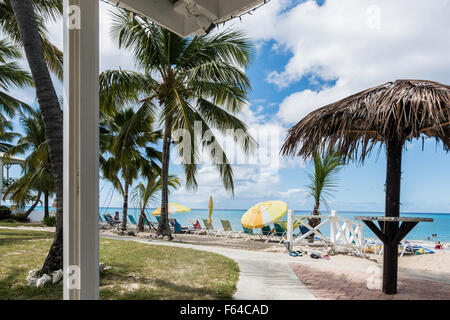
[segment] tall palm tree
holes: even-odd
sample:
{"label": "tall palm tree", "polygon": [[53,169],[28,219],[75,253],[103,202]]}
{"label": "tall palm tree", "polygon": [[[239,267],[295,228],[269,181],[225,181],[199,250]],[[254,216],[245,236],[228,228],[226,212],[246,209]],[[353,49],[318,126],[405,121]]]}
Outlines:
{"label": "tall palm tree", "polygon": [[4,196],[12,193],[12,199],[17,203],[23,205],[30,199],[30,193],[35,190],[37,194],[34,198],[34,202],[30,209],[25,213],[28,216],[34,209],[40,201],[41,195],[44,194],[45,213],[45,217],[49,217],[49,198],[55,190],[54,179],[52,173],[49,153],[45,133],[43,120],[39,111],[34,111],[30,117],[22,117],[21,122],[24,134],[5,154],[6,157],[19,154],[25,154],[29,152],[22,166],[23,175],[9,186]]}
{"label": "tall palm tree", "polygon": [[[62,15],[62,0],[32,0],[32,4],[36,14],[36,19],[39,36],[43,46],[45,58],[48,66],[51,71],[58,76],[59,79],[62,80],[63,68],[63,54],[49,39],[46,24],[49,21],[54,21]],[[20,34],[13,8],[11,0],[0,0],[0,28],[16,45],[22,45]]]}
{"label": "tall palm tree", "polygon": [[[327,202],[337,187],[336,176],[345,163],[343,160],[342,153],[338,151],[334,151],[326,153],[322,157],[319,152],[316,152],[313,158],[314,171],[308,173],[309,183],[307,186],[309,193],[314,199],[314,206],[313,215],[320,215],[320,205],[323,203],[328,206]],[[317,226],[321,220],[320,218],[309,219],[309,224],[313,227]],[[309,237],[309,241],[313,241],[314,237],[314,233]]]}
{"label": "tall palm tree", "polygon": [[21,41],[25,50],[26,56],[34,81],[38,103],[43,118],[53,176],[55,184],[57,205],[56,216],[56,229],[54,239],[41,271],[46,273],[64,268],[63,267],[63,219],[62,215],[63,203],[63,116],[59,101],[53,85],[48,66],[44,49],[45,45],[41,36],[39,26],[39,18],[36,17],[32,0],[8,0],[13,10]]}
{"label": "tall palm tree", "polygon": [[[134,55],[137,66],[145,71],[145,83],[150,94],[143,99],[144,103],[155,102],[160,108],[160,123],[164,129],[163,142],[161,216],[157,234],[171,237],[168,219],[168,186],[170,151],[172,144],[183,157],[192,159],[183,163],[187,187],[195,189],[197,185],[196,177],[199,152],[197,142],[209,147],[214,143],[215,147],[208,154],[213,159],[222,159],[222,161],[214,161],[227,191],[234,194],[233,173],[227,157],[214,134],[210,134],[212,127],[226,134],[229,129],[239,129],[246,132],[246,125],[235,116],[241,109],[246,100],[246,95],[250,88],[249,80],[243,71],[249,62],[252,48],[250,42],[240,32],[227,31],[212,35],[198,36],[186,39],[180,37],[146,19],[125,11],[121,10],[113,12],[112,36],[117,40],[119,47],[129,49]],[[172,132],[179,129],[187,130],[191,138],[189,154],[184,154],[183,146],[187,141],[172,141]],[[249,135],[242,139],[237,139],[244,152],[249,152],[255,144]],[[194,131],[195,122],[201,123],[201,131]],[[208,142],[202,139],[206,132],[209,136]]]}
{"label": "tall palm tree", "polygon": [[[152,177],[147,180],[145,184],[141,182],[135,187],[131,195],[131,199],[135,206],[139,208],[140,212],[140,215],[138,223],[138,231],[144,231],[144,220],[147,220],[145,213],[145,211],[149,204],[157,201],[159,192],[160,192],[162,185],[161,177],[156,174]],[[181,183],[179,178],[175,176],[169,176],[168,183],[169,187],[171,187],[175,189],[180,186]]]}
{"label": "tall palm tree", "polygon": [[161,160],[161,153],[153,147],[161,137],[161,131],[153,131],[153,114],[142,107],[137,113],[131,108],[115,112],[113,116],[103,116],[101,127],[101,152],[109,158],[101,156],[100,162],[104,177],[110,180],[114,185],[123,195],[123,207],[122,230],[126,230],[129,192],[129,187],[140,174],[145,177],[152,178],[158,171],[154,169],[160,166],[155,162]]}

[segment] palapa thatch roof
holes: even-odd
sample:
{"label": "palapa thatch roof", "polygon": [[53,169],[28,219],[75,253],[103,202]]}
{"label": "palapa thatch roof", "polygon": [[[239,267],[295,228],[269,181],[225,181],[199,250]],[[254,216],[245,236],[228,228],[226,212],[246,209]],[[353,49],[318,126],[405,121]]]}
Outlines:
{"label": "palapa thatch roof", "polygon": [[450,151],[450,86],[436,82],[424,80],[397,80],[363,91],[331,104],[327,105],[312,112],[302,119],[288,131],[287,137],[281,151],[283,155],[300,156],[304,158],[308,158],[318,151],[326,151],[335,148],[350,156],[364,160],[377,143],[384,143],[393,139],[398,139],[402,143],[409,139],[418,138],[423,135],[441,140],[446,151]]}

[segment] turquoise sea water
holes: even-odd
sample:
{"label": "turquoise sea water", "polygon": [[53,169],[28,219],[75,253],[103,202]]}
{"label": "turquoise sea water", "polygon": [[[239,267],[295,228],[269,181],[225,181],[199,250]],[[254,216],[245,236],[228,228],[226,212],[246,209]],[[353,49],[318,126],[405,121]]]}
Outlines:
{"label": "turquoise sea water", "polygon": [[[420,217],[433,218],[435,222],[421,222],[407,235],[406,239],[413,240],[427,240],[428,236],[432,240],[439,241],[450,242],[450,214],[438,213],[401,213],[401,217]],[[230,220],[233,230],[242,230],[240,219],[246,210],[231,210],[215,209],[212,216],[213,224],[216,228],[222,229],[220,220],[225,219]],[[197,218],[203,225],[202,218],[208,218],[208,209],[194,209],[189,212],[173,214],[171,217],[176,218],[179,223],[184,226],[190,225],[188,219],[191,218]],[[355,216],[384,216],[383,212],[354,212],[338,211],[337,215],[353,221]],[[122,208],[101,208],[100,211],[103,214],[109,213],[113,216],[116,211],[122,212]],[[139,210],[134,208],[128,208],[128,214],[133,215],[138,222]],[[376,236],[364,225],[364,237],[369,238],[376,238]],[[152,222],[156,222],[156,218],[151,216],[152,208],[145,211]],[[311,211],[294,211],[294,215],[308,215]],[[329,235],[329,225],[327,223],[321,231],[326,235]],[[32,220],[39,220],[41,214],[34,214]],[[43,207],[37,207],[35,211],[43,211]],[[431,234],[437,234],[437,238],[431,238]],[[322,212],[323,215],[329,215],[329,212]]]}

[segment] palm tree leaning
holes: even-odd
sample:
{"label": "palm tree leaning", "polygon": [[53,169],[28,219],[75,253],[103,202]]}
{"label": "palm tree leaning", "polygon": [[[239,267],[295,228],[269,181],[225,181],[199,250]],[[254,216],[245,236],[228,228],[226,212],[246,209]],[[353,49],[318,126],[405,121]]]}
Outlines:
{"label": "palm tree leaning", "polygon": [[[134,204],[140,211],[140,215],[138,223],[138,230],[142,232],[144,229],[144,222],[146,219],[148,224],[148,221],[145,212],[150,203],[156,202],[158,198],[158,195],[161,189],[162,185],[161,177],[157,174],[148,179],[145,184],[141,182],[134,189],[131,195],[131,199]],[[175,189],[180,186],[181,183],[179,178],[175,176],[169,176],[168,183],[169,187],[171,187]],[[148,226],[152,226],[150,222]]]}
{"label": "palm tree leaning", "polygon": [[10,148],[5,154],[5,157],[20,154],[25,154],[29,152],[22,166],[23,175],[9,186],[4,196],[12,193],[12,198],[17,204],[24,205],[30,198],[30,194],[34,191],[38,193],[34,197],[34,203],[25,213],[27,217],[34,209],[39,202],[42,194],[44,195],[45,217],[49,217],[49,198],[55,190],[54,179],[52,173],[47,143],[42,116],[39,111],[33,111],[31,117],[22,116],[21,121],[22,127],[24,131],[24,135],[18,139],[15,145]]}
{"label": "palm tree leaning", "polygon": [[121,229],[126,231],[129,191],[129,187],[138,176],[139,174],[150,179],[157,174],[159,166],[156,161],[161,161],[161,153],[154,148],[156,144],[161,137],[160,131],[153,131],[153,114],[143,108],[136,112],[131,108],[115,112],[112,116],[104,116],[101,122],[101,151],[103,155],[100,158],[100,163],[103,173],[103,177],[109,179],[113,184],[123,195],[123,213]]}
{"label": "palm tree leaning", "polygon": [[[323,202],[327,207],[327,202],[332,195],[332,192],[337,188],[336,180],[336,176],[345,163],[343,160],[342,153],[338,151],[333,151],[325,154],[322,156],[317,151],[313,158],[314,171],[308,173],[309,183],[307,186],[309,193],[314,200],[315,205],[314,206],[313,215],[320,215],[320,206]],[[308,220],[310,226],[315,227],[320,223],[321,219],[319,218],[313,218]],[[314,234],[311,234],[307,239],[312,243],[314,239]]]}
{"label": "palm tree leaning", "polygon": [[[234,194],[233,174],[231,166],[220,144],[210,129],[214,128],[225,134],[229,134],[229,129],[240,130],[245,133],[247,129],[245,124],[234,115],[239,112],[246,101],[246,96],[250,88],[249,80],[243,71],[249,62],[252,49],[250,41],[239,32],[233,31],[226,31],[211,35],[196,36],[188,39],[184,39],[142,17],[119,9],[113,13],[112,35],[117,41],[120,48],[126,48],[133,53],[137,66],[144,71],[149,95],[143,99],[144,103],[155,103],[160,109],[160,124],[164,129],[163,140],[161,214],[157,235],[171,237],[168,219],[168,186],[170,151],[173,144],[183,159],[190,159],[183,163],[187,187],[194,190],[197,186],[196,177],[198,166],[199,149],[198,144],[210,148],[208,155],[218,170],[227,191]],[[256,145],[248,134],[241,139],[236,139],[246,154]],[[191,141],[172,140],[172,132],[179,129],[187,131]],[[201,129],[193,131],[196,122],[201,124]],[[190,149],[188,155],[185,150],[188,145]]]}
{"label": "palm tree leaning", "polygon": [[46,273],[64,268],[63,267],[63,219],[62,215],[63,205],[63,116],[59,101],[53,85],[44,51],[44,47],[37,19],[35,14],[32,0],[9,0],[15,16],[20,36],[22,42],[35,84],[37,98],[43,118],[53,176],[55,184],[57,204],[56,217],[56,229],[54,239],[41,271]]}

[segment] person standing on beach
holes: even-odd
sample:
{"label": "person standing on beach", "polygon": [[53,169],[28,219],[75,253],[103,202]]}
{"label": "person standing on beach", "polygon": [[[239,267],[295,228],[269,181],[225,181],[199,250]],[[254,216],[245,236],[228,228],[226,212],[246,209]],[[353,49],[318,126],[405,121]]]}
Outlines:
{"label": "person standing on beach", "polygon": [[119,212],[117,210],[115,213],[114,220],[118,222],[120,222]]}

